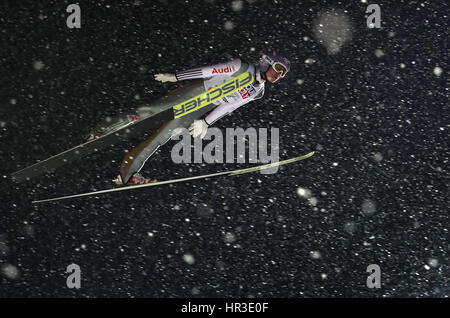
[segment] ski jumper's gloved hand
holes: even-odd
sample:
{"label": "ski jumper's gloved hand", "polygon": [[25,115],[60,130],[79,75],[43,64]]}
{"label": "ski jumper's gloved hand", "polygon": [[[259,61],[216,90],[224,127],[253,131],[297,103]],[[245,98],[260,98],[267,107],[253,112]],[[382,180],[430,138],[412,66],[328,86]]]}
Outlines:
{"label": "ski jumper's gloved hand", "polygon": [[196,120],[190,125],[189,130],[190,134],[195,138],[199,136],[202,140],[205,136],[208,128],[208,125],[204,119],[200,119],[202,120]]}
{"label": "ski jumper's gloved hand", "polygon": [[163,82],[177,82],[177,78],[176,78],[175,74],[165,73],[161,73],[163,74],[156,74],[155,76],[155,80]]}

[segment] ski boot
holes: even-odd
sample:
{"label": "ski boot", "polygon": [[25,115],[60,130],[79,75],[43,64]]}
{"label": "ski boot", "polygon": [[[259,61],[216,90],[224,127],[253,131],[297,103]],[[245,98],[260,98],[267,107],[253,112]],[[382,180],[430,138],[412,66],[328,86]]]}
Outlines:
{"label": "ski boot", "polygon": [[[129,180],[126,184],[127,185],[138,185],[143,184],[154,183],[159,182],[155,179],[151,179],[145,178],[138,172],[136,172]],[[115,178],[117,179],[111,180],[117,185],[124,185],[123,182],[123,181],[120,175],[119,175]]]}
{"label": "ski boot", "polygon": [[91,134],[87,137],[86,142],[87,142],[97,139],[101,138],[104,135],[98,134],[92,133],[94,134]]}

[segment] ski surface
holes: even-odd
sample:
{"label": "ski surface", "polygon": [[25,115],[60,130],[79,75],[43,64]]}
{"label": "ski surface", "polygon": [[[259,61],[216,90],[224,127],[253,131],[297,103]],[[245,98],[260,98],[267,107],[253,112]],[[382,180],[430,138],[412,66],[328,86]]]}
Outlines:
{"label": "ski surface", "polygon": [[307,154],[282,161],[275,162],[255,167],[240,169],[232,171],[227,171],[204,175],[184,178],[170,180],[138,185],[125,186],[117,188],[101,190],[78,194],[59,197],[41,200],[32,201],[33,204],[53,201],[64,200],[72,198],[102,194],[106,193],[136,189],[147,187],[157,186],[175,183],[207,178],[221,176],[221,175],[232,176],[247,173],[253,172],[287,164],[306,159],[312,156],[315,152],[311,152]]}
{"label": "ski surface", "polygon": [[116,144],[119,140],[141,133],[146,132],[152,129],[160,126],[166,122],[186,115],[210,104],[233,93],[249,84],[252,80],[252,76],[249,72],[245,72],[234,78],[216,87],[166,109],[138,121],[132,122],[125,126],[101,137],[79,145],[13,173],[11,175],[12,180],[18,183],[23,182],[37,176],[44,174],[64,165],[107,147]]}

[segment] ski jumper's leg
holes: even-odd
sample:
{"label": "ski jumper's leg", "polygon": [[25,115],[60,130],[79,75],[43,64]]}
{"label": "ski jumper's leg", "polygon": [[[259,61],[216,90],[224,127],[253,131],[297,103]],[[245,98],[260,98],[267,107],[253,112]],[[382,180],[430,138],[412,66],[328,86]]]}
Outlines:
{"label": "ski jumper's leg", "polygon": [[217,105],[211,104],[196,111],[179,118],[174,119],[166,123],[162,126],[148,139],[133,149],[125,155],[120,170],[120,175],[125,185],[133,174],[140,171],[145,163],[158,148],[169,140],[177,128],[188,128],[193,121],[200,118],[208,112],[212,110]]}

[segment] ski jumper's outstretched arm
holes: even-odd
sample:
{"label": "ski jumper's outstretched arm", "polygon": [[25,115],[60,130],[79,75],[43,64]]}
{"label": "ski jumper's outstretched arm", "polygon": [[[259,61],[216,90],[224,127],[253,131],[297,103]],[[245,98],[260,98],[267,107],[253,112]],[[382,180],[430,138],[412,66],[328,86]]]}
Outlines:
{"label": "ski jumper's outstretched arm", "polygon": [[199,67],[183,71],[176,71],[175,76],[178,81],[195,79],[212,77],[219,75],[231,75],[235,73],[240,69],[241,65],[241,59],[233,59],[232,61],[207,66]]}

